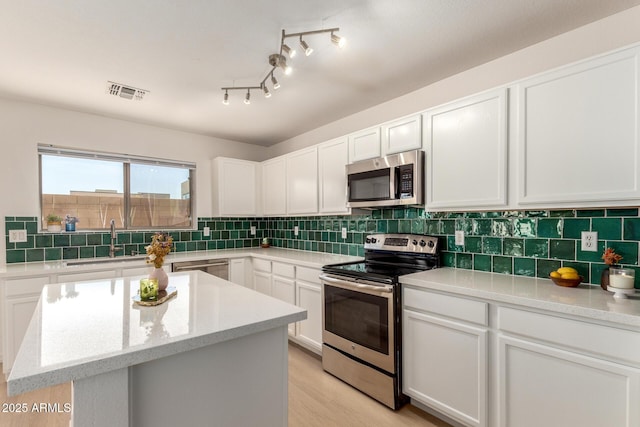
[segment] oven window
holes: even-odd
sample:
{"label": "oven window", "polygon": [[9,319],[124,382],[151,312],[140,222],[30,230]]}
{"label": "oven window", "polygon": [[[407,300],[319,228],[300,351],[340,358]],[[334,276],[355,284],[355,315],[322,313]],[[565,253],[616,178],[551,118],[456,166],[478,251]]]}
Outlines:
{"label": "oven window", "polygon": [[349,187],[349,201],[353,202],[358,201],[385,200],[390,200],[390,169],[386,168],[362,173],[352,174],[348,175]]}
{"label": "oven window", "polygon": [[375,296],[363,293],[325,285],[324,289],[325,297],[325,329],[332,333],[350,341],[387,355],[389,354],[388,330],[389,326],[388,311],[388,306],[390,302],[387,298]]}

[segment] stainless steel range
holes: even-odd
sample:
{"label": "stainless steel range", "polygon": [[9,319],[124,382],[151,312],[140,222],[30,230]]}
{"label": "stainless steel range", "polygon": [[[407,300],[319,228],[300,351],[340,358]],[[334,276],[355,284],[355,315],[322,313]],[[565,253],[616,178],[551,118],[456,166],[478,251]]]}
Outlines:
{"label": "stainless steel range", "polygon": [[323,369],[395,410],[408,400],[402,393],[401,345],[402,341],[401,316],[401,294],[398,278],[403,275],[439,267],[438,241],[436,237],[406,234],[376,234],[365,237],[365,261],[328,265],[323,267],[322,279],[324,300],[323,311]]}

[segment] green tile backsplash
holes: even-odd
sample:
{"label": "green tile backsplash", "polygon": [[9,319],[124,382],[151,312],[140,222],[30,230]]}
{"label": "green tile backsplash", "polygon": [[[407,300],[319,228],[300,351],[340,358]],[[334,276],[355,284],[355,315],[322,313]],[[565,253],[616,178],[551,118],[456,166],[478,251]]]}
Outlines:
{"label": "green tile backsplash", "polygon": [[[467,212],[426,212],[421,208],[376,209],[366,214],[349,216],[244,218],[198,218],[197,230],[171,230],[177,252],[259,246],[263,237],[268,237],[271,246],[302,250],[362,256],[364,237],[372,233],[403,233],[426,234],[440,237],[443,266],[533,277],[547,277],[550,272],[562,266],[572,266],[578,270],[587,283],[599,284],[601,271],[607,267],[600,258],[605,247],[611,247],[623,256],[622,264],[639,270],[640,219],[637,208],[539,211]],[[109,232],[37,233],[37,217],[5,217],[6,263],[18,263],[108,256]],[[117,244],[125,247],[127,255],[134,251],[142,254],[154,231],[137,230],[128,232],[118,231]],[[580,249],[581,231],[598,231],[598,252],[585,252]],[[8,231],[14,229],[27,229],[28,241],[24,243],[9,243]],[[465,231],[465,246],[455,245],[454,233],[457,229]],[[342,227],[347,228],[347,237],[343,240],[341,233]],[[251,225],[258,230],[255,236],[250,235]],[[204,236],[204,227],[210,227],[210,236]],[[298,236],[294,235],[294,226],[300,227]],[[640,282],[640,270],[637,274]]]}

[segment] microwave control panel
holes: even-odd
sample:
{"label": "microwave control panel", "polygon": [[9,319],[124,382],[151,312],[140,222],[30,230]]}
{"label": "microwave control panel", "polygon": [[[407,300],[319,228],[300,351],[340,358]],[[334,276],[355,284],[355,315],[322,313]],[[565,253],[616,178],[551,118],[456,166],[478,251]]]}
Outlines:
{"label": "microwave control panel", "polygon": [[399,195],[398,195],[400,199],[410,198],[414,196],[414,165],[412,164],[397,166],[399,182],[398,183]]}

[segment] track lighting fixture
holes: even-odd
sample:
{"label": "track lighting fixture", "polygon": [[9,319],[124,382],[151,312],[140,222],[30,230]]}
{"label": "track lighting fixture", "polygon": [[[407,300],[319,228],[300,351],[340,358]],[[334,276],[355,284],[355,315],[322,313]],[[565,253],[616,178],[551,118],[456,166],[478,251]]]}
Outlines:
{"label": "track lighting fixture", "polygon": [[280,85],[274,74],[275,69],[281,69],[285,75],[291,74],[292,68],[287,63],[287,58],[283,55],[283,51],[291,60],[296,55],[296,51],[285,43],[286,38],[298,37],[302,48],[306,56],[309,56],[314,50],[303,40],[303,36],[306,36],[325,33],[330,33],[332,43],[339,47],[344,47],[346,39],[333,33],[341,30],[337,28],[326,29],[287,34],[283,28],[279,52],[269,55],[268,61],[272,68],[267,74],[259,85],[254,86],[232,87],[224,87],[220,89],[224,91],[223,105],[229,105],[229,100],[228,91],[233,90],[248,90],[243,103],[250,104],[250,90],[254,89],[263,91],[266,98],[272,96],[266,85],[266,81],[270,78],[274,90],[278,89]]}
{"label": "track lighting fixture", "polygon": [[313,51],[313,50],[302,38],[302,36],[300,36],[300,45],[302,49],[305,54],[305,56],[310,56]]}
{"label": "track lighting fixture", "polygon": [[296,55],[296,50],[289,47],[288,45],[284,44],[282,46],[282,50],[288,55],[290,59],[293,59]]}

